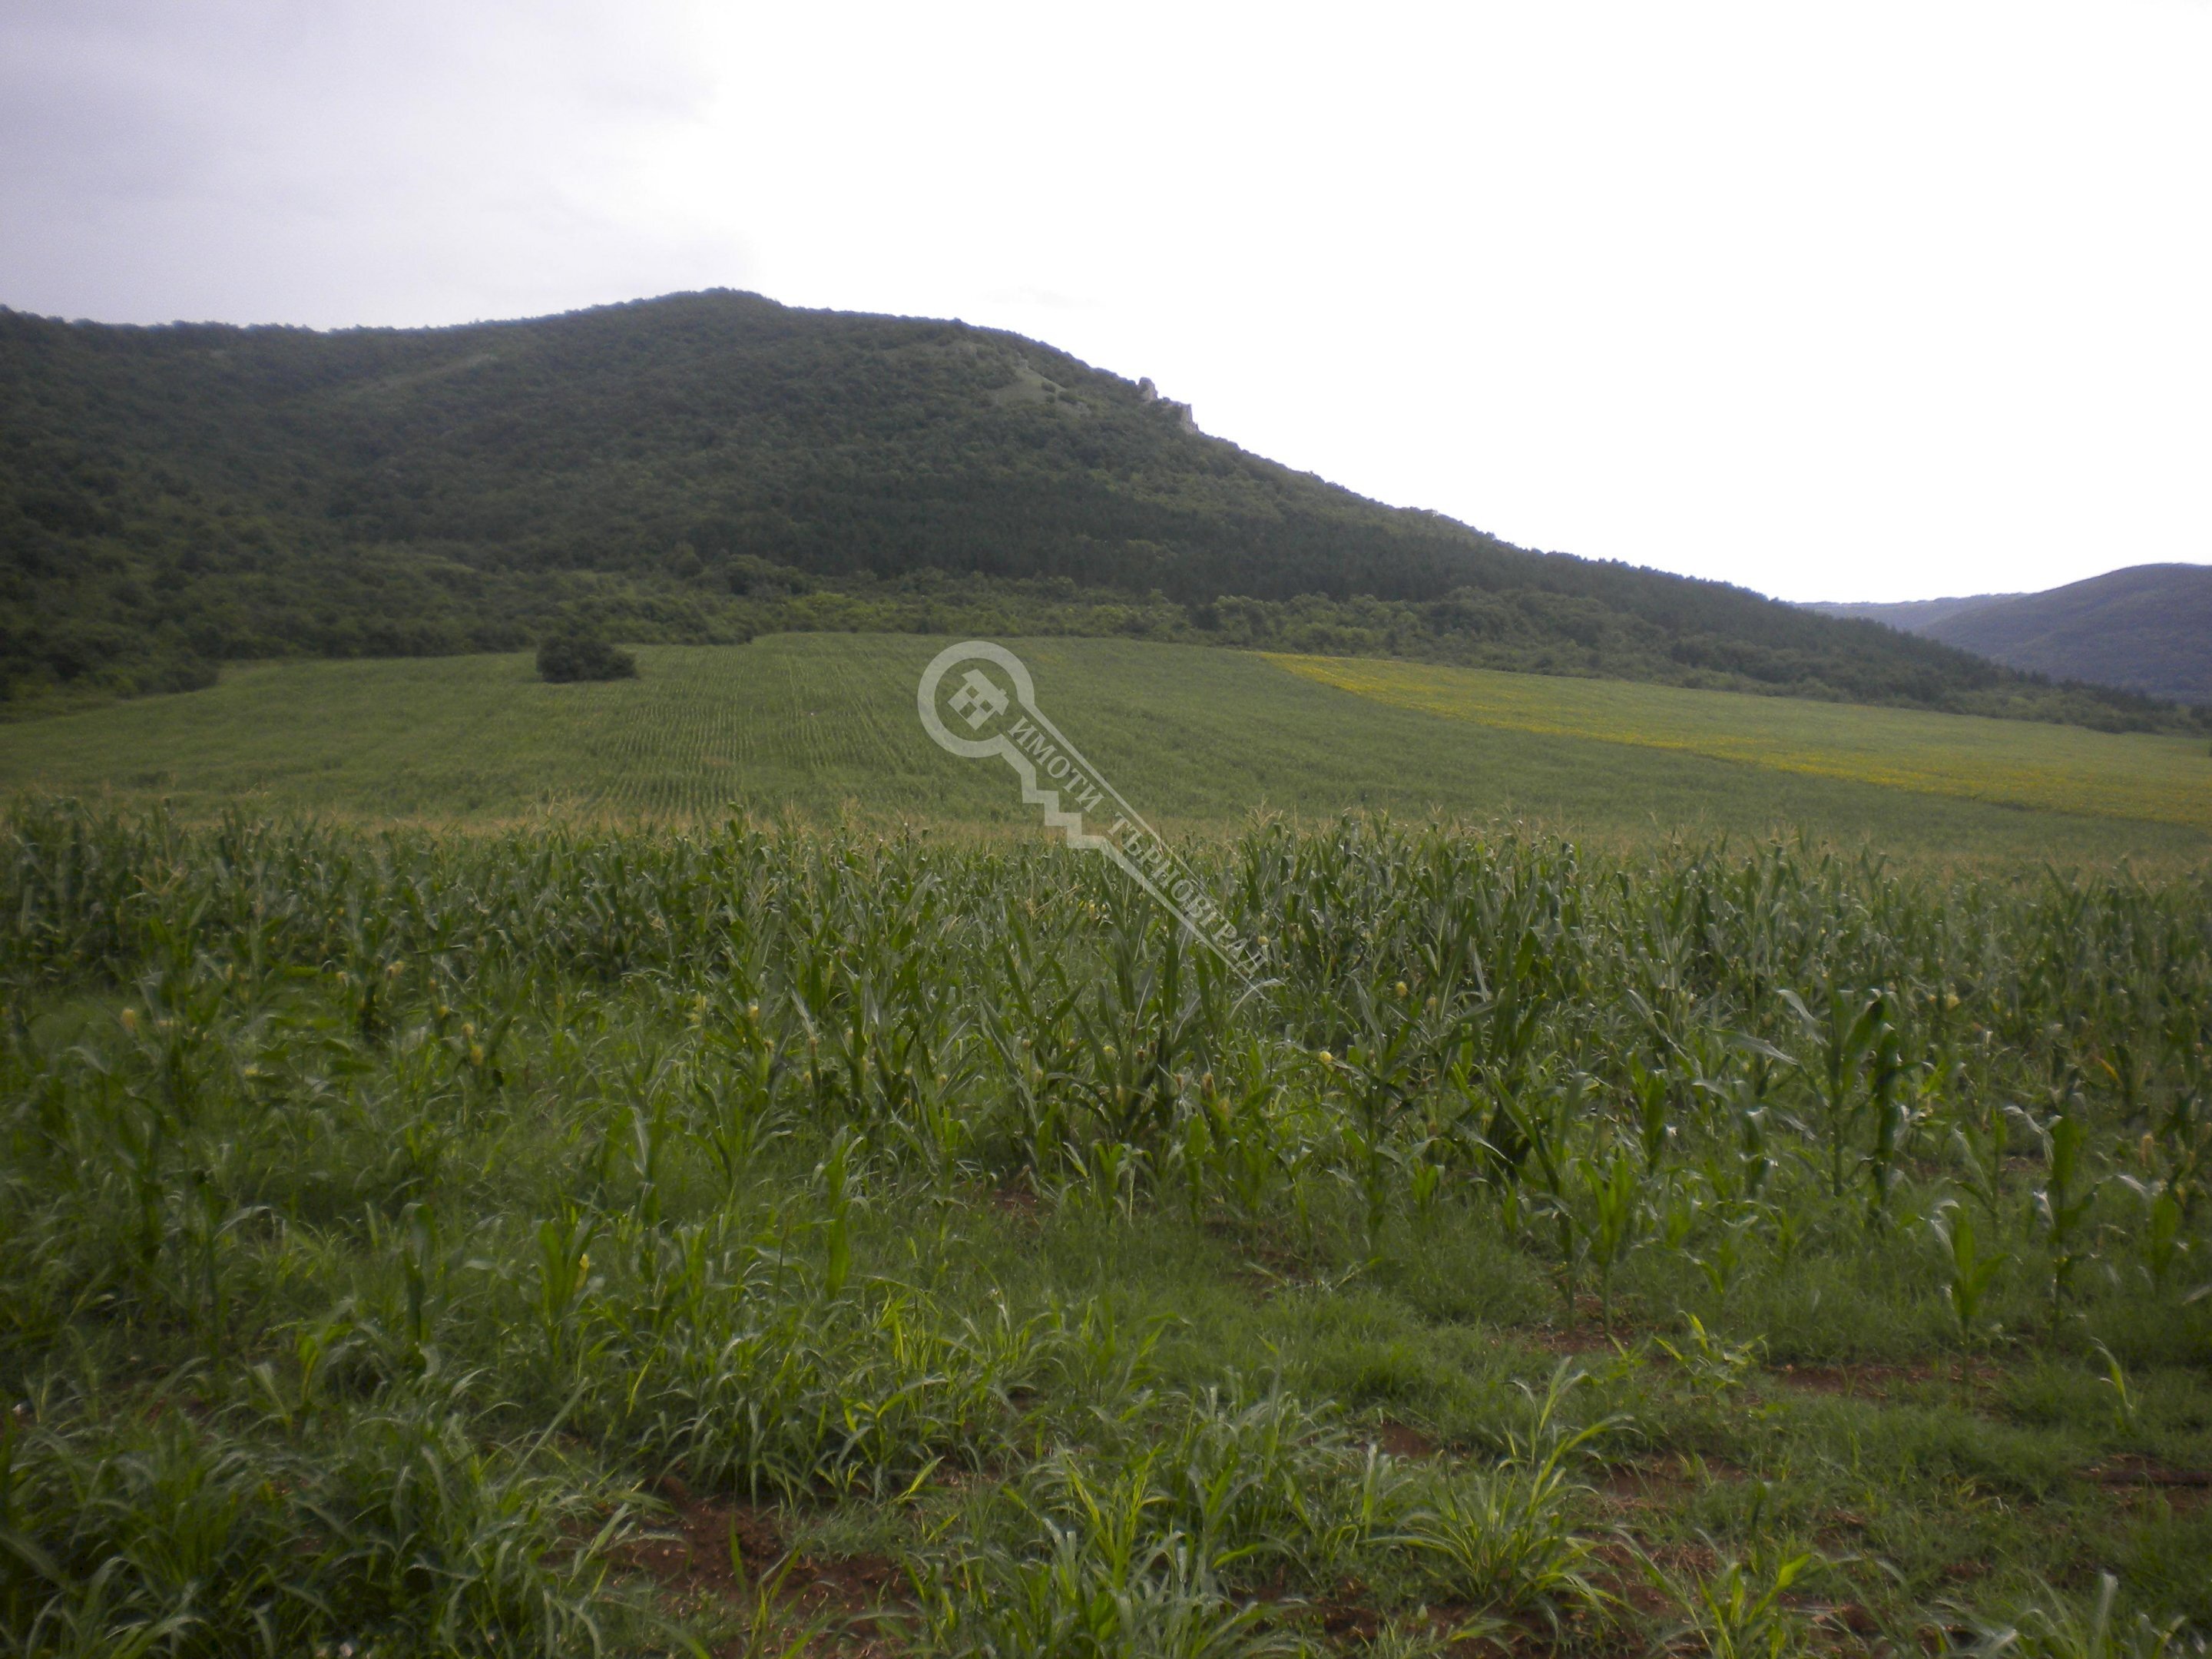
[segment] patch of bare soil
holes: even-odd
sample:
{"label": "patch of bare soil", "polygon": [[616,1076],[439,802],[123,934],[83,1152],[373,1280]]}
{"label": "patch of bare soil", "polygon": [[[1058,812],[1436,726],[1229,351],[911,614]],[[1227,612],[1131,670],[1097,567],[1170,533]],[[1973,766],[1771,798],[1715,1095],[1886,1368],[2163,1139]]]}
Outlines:
{"label": "patch of bare soil", "polygon": [[1701,1542],[1673,1542],[1632,1548],[1626,1542],[1601,1544],[1596,1553],[1619,1568],[1638,1568],[1642,1565],[1638,1553],[1671,1574],[1684,1577],[1707,1576],[1719,1569],[1719,1558],[1710,1545]]}
{"label": "patch of bare soil", "polygon": [[2187,1488],[2212,1488],[2212,1471],[2173,1469],[2136,1455],[2121,1455],[2107,1459],[2085,1472],[2088,1478],[2107,1485],[2134,1485]]}
{"label": "patch of bare soil", "polygon": [[1036,1194],[1029,1188],[1006,1186],[994,1188],[989,1194],[990,1206],[995,1211],[1035,1229],[1042,1225],[1042,1205]]}
{"label": "patch of bare soil", "polygon": [[1371,1642],[1382,1627],[1382,1615],[1361,1598],[1363,1587],[1347,1584],[1334,1594],[1314,1601],[1312,1612],[1323,1633],[1336,1642],[1357,1642],[1363,1644]]}
{"label": "patch of bare soil", "polygon": [[1504,1652],[1532,1655],[1559,1652],[1549,1631],[1532,1617],[1525,1625],[1510,1623],[1495,1635],[1451,1640],[1454,1632],[1485,1623],[1476,1607],[1448,1602],[1387,1615],[1370,1601],[1366,1585],[1349,1580],[1327,1595],[1316,1598],[1308,1606],[1308,1627],[1316,1626],[1334,1650],[1350,1652],[1372,1642],[1393,1618],[1401,1629],[1409,1625],[1424,1626],[1432,1638],[1447,1644],[1446,1651],[1470,1656]]}
{"label": "patch of bare soil", "polygon": [[1552,1324],[1533,1327],[1513,1327],[1508,1334],[1517,1342],[1560,1358],[1582,1358],[1595,1360],[1617,1359],[1621,1350],[1633,1346],[1638,1332],[1617,1316],[1610,1326],[1601,1322],[1600,1304],[1594,1295],[1578,1297],[1577,1322],[1565,1328]]}
{"label": "patch of bare soil", "polygon": [[2124,1454],[2110,1457],[2081,1471],[2084,1478],[2108,1489],[2160,1499],[2175,1509],[2195,1509],[2212,1504],[2212,1471],[2173,1468],[2137,1455]]}
{"label": "patch of bare soil", "polygon": [[1884,1400],[1905,1386],[1941,1382],[1980,1391],[1994,1389],[2001,1382],[2001,1372],[1988,1364],[1964,1359],[1932,1364],[1896,1364],[1869,1362],[1832,1366],[1784,1364],[1772,1369],[1766,1375],[1788,1385],[1810,1392]]}
{"label": "patch of bare soil", "polygon": [[1815,1625],[1863,1638],[1877,1634],[1881,1628],[1879,1622],[1869,1609],[1855,1601],[1829,1605],[1808,1602],[1802,1609]]}
{"label": "patch of bare soil", "polygon": [[1668,1508],[1699,1488],[1719,1483],[1733,1483],[1747,1479],[1747,1471],[1724,1459],[1677,1455],[1620,1462],[1610,1464],[1594,1483],[1601,1501],[1609,1508],[1629,1512]]}
{"label": "patch of bare soil", "polygon": [[672,1516],[652,1528],[652,1535],[625,1547],[619,1565],[647,1575],[678,1596],[696,1604],[706,1597],[735,1601],[746,1587],[736,1568],[741,1563],[747,1581],[770,1571],[784,1553],[781,1534],[769,1507],[729,1500],[694,1498],[680,1481],[664,1482],[661,1495],[672,1504]]}
{"label": "patch of bare soil", "polygon": [[808,1612],[829,1613],[840,1619],[855,1619],[879,1610],[905,1581],[896,1564],[885,1556],[868,1554],[854,1556],[801,1559],[793,1571],[792,1595],[795,1602]]}
{"label": "patch of bare soil", "polygon": [[1443,1455],[1444,1449],[1435,1438],[1416,1427],[1390,1419],[1365,1427],[1364,1436],[1377,1450],[1400,1459],[1426,1459]]}
{"label": "patch of bare soil", "polygon": [[737,1500],[693,1497],[680,1480],[664,1481],[661,1492],[673,1513],[620,1553],[617,1564],[654,1580],[682,1613],[696,1615],[719,1605],[743,1617],[760,1586],[771,1586],[794,1629],[818,1618],[840,1634],[835,1644],[841,1652],[868,1654],[891,1650],[870,1635],[869,1615],[881,1609],[903,1580],[896,1563],[883,1556],[801,1557],[787,1564],[787,1547],[772,1508]]}
{"label": "patch of bare soil", "polygon": [[1698,1544],[1649,1545],[1624,1533],[1598,1543],[1594,1552],[1603,1567],[1592,1576],[1599,1589],[1648,1617],[1658,1617],[1674,1606],[1673,1599],[1652,1577],[1650,1569],[1655,1565],[1678,1580],[1703,1576],[1712,1570],[1716,1559],[1709,1548]]}

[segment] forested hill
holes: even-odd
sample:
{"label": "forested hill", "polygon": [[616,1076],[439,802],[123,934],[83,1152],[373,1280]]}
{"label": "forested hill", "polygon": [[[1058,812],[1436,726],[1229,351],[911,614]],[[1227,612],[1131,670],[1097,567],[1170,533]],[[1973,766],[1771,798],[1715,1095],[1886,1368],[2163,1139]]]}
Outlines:
{"label": "forested hill", "polygon": [[1830,615],[1857,615],[1962,647],[2028,671],[2107,684],[2180,702],[2212,706],[2212,565],[2165,563],[2130,567],[2048,591],[1893,605],[1816,606]]}
{"label": "forested hill", "polygon": [[217,659],[284,655],[434,653],[520,647],[567,616],[594,617],[633,640],[714,640],[804,627],[1103,632],[1358,653],[2119,724],[2168,723],[2172,711],[2123,694],[2055,688],[1929,640],[1823,617],[1720,585],[1516,548],[1435,514],[1387,508],[1197,432],[1183,407],[1034,341],[958,324],[806,311],[743,294],[711,291],[528,321],[420,331],[97,325],[0,313],[0,674],[14,696],[71,683],[146,690],[204,684]]}

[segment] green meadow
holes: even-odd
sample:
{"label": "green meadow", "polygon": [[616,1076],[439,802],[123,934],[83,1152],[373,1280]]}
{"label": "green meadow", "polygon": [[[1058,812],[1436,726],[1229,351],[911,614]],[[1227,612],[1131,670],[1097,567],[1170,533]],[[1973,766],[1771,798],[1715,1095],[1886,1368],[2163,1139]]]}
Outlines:
{"label": "green meadow", "polygon": [[1589,679],[1571,680],[1384,660],[1271,654],[1269,659],[1300,675],[1389,704],[1492,727],[1678,752],[1808,775],[1867,782],[1918,793],[1960,797],[2033,810],[2160,821],[2212,830],[2212,760],[2200,738],[2169,733],[2112,734],[2059,725]]}
{"label": "green meadow", "polygon": [[[1133,641],[1060,638],[1012,641],[1034,670],[1041,706],[1141,811],[1167,828],[1220,830],[1265,811],[1309,822],[1353,807],[1481,822],[1508,819],[1617,843],[1663,835],[1759,838],[1781,830],[1901,856],[2017,861],[2194,863],[2212,846],[2212,763],[2191,740],[1594,681],[1300,659]],[[0,793],[59,793],[208,817],[229,810],[479,826],[557,819],[682,823],[749,814],[1025,828],[1008,775],[944,755],[921,732],[912,698],[921,668],[945,641],[922,636],[770,636],[743,647],[641,647],[638,681],[561,687],[538,682],[526,655],[270,664],[233,669],[212,689],[0,726]]]}

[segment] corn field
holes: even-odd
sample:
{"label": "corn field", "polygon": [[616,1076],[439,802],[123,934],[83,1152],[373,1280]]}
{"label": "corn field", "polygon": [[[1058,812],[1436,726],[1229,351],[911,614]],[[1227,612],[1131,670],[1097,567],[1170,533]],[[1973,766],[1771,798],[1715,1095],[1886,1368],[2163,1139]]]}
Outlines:
{"label": "corn field", "polygon": [[[1185,851],[1269,967],[1249,983],[1182,936],[1109,865],[1053,848],[795,829],[437,836],[235,819],[208,827],[34,802],[7,819],[0,1101],[0,1653],[136,1655],[873,1651],[1195,1655],[1572,1646],[1720,1653],[2014,1644],[2035,1652],[2179,1652],[2212,1625],[2204,1511],[2170,1501],[2212,1457],[2212,878],[1944,878],[1784,843],[1597,856],[1563,841],[1349,817],[1315,833],[1267,823]],[[797,1562],[889,1561],[866,1606],[811,1602],[732,1537],[712,1595],[655,1577],[651,1546],[701,1512],[775,1516]],[[1791,1377],[1894,1376],[1897,1398],[1845,1406]],[[1660,1504],[1607,1498],[1668,1461],[1705,1474]]]}

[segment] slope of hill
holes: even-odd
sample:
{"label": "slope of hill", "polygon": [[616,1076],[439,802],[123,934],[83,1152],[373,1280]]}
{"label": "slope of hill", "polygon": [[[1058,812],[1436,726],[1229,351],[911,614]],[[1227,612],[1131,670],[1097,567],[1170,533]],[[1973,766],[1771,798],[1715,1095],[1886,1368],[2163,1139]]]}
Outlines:
{"label": "slope of hill", "polygon": [[[1320,820],[1349,807],[1525,821],[1620,845],[1676,834],[1759,837],[1779,830],[1901,855],[2016,866],[2045,861],[2198,863],[2212,848],[2212,762],[2195,740],[1633,684],[1346,659],[1292,660],[1129,640],[1018,641],[1045,710],[1148,818],[1185,831],[1238,826],[1263,808]],[[193,818],[245,810],[477,826],[552,818],[699,824],[741,807],[763,818],[896,820],[1032,836],[1040,827],[1004,766],[954,759],[935,746],[915,719],[915,684],[941,638],[786,635],[738,647],[642,646],[641,679],[574,687],[543,684],[519,653],[409,661],[297,662],[236,668],[203,696],[146,700],[0,727],[0,796],[30,789],[142,804],[165,799]]]}
{"label": "slope of hill", "polygon": [[2015,668],[2051,678],[2111,686],[2164,699],[2212,707],[2212,565],[2165,563],[2127,568],[2045,592],[1883,605],[1820,604],[1806,607],[1830,616],[1871,620],[1972,651]]}
{"label": "slope of hill", "polygon": [[1803,608],[1835,617],[1878,622],[1907,632],[1924,634],[1934,625],[1971,610],[2024,596],[2018,594],[1985,594],[1902,602],[1812,602]]}
{"label": "slope of hill", "polygon": [[415,331],[102,325],[0,315],[0,681],[153,689],[204,684],[220,659],[441,653],[520,646],[562,613],[592,615],[634,641],[720,641],[790,627],[1114,633],[1309,650],[1388,653],[1497,666],[2124,724],[2172,719],[2139,699],[2056,691],[1931,641],[1824,617],[1724,586],[1515,548],[1433,514],[1390,509],[1198,434],[1183,407],[1032,341],[960,324],[793,310],[750,295],[715,291],[521,322]]}
{"label": "slope of hill", "polygon": [[1973,608],[1932,623],[1919,631],[1935,638],[2053,678],[2089,681],[2202,705],[2212,705],[2212,565],[2161,564],[2129,568],[2057,589]]}

